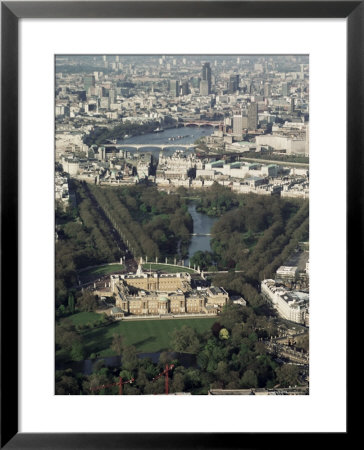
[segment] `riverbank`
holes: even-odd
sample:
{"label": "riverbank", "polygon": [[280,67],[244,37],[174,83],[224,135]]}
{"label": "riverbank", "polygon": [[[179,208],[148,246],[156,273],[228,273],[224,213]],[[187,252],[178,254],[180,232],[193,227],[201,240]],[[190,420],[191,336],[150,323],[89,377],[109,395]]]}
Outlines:
{"label": "riverbank", "polygon": [[[83,141],[87,146],[96,145],[105,145],[108,141],[119,140],[123,140],[125,136],[139,136],[153,133],[155,129],[156,129],[162,125],[157,121],[152,121],[144,124],[140,124],[128,122],[123,123],[109,129],[105,127],[95,127],[89,134],[84,137]],[[177,124],[173,124],[172,127],[175,128]],[[167,128],[167,125],[163,126],[165,128]]]}

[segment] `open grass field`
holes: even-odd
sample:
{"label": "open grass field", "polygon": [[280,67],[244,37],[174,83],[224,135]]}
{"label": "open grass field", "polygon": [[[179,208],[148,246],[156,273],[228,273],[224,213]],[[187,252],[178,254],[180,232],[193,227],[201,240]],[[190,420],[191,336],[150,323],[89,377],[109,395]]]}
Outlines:
{"label": "open grass field", "polygon": [[79,272],[79,278],[83,281],[88,281],[106,275],[119,272],[125,270],[125,266],[121,264],[108,264],[83,271]]}
{"label": "open grass field", "polygon": [[[83,341],[89,356],[92,353],[98,353],[102,356],[110,356],[114,353],[110,349],[112,338],[114,333],[119,333],[124,337],[126,345],[134,345],[138,352],[155,352],[167,350],[170,348],[171,333],[176,329],[180,328],[185,325],[195,329],[198,332],[203,332],[211,328],[212,325],[218,318],[210,318],[171,319],[131,321],[119,321],[107,326],[88,330],[82,332]],[[75,320],[81,320],[80,318]]]}
{"label": "open grass field", "polygon": [[73,322],[74,326],[85,325],[89,323],[99,322],[102,316],[99,314],[92,312],[79,312],[69,316],[69,319]]}
{"label": "open grass field", "polygon": [[197,272],[192,269],[187,268],[189,267],[181,268],[183,267],[178,267],[171,265],[167,265],[154,263],[148,264],[150,263],[146,263],[142,265],[142,267],[144,271],[155,270],[159,270],[163,272],[170,273],[178,273],[183,271],[189,273],[195,273]]}

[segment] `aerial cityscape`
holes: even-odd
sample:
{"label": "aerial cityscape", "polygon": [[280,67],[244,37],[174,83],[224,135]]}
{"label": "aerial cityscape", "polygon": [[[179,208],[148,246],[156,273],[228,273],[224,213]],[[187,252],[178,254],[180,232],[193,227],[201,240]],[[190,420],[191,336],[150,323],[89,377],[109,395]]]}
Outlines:
{"label": "aerial cityscape", "polygon": [[307,55],[56,55],[55,63],[55,394],[65,395],[309,395],[309,59]]}

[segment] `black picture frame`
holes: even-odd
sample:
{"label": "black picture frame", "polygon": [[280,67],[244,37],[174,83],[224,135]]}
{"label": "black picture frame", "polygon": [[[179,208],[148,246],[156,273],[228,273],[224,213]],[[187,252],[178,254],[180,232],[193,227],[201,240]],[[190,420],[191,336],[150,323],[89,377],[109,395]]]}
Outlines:
{"label": "black picture frame", "polygon": [[[291,433],[263,434],[251,433],[50,433],[18,433],[18,325],[16,321],[18,313],[17,299],[18,273],[14,268],[18,267],[18,48],[18,23],[21,18],[47,19],[52,18],[260,18],[347,18],[347,180],[347,301],[355,289],[355,284],[363,272],[363,263],[356,260],[355,255],[361,256],[363,248],[362,236],[363,224],[363,184],[362,180],[364,137],[364,91],[363,87],[364,71],[364,1],[256,1],[117,1],[113,2],[103,1],[53,1],[1,2],[1,282],[1,448],[12,449],[114,449],[215,448],[260,448],[264,442],[277,442],[283,448],[293,443]],[[306,433],[300,436],[294,435],[294,447],[308,446],[310,439],[326,443],[327,435]],[[347,433],[337,433],[334,441],[339,443],[349,437],[349,421],[347,412]],[[11,302],[7,300],[12,289]]]}

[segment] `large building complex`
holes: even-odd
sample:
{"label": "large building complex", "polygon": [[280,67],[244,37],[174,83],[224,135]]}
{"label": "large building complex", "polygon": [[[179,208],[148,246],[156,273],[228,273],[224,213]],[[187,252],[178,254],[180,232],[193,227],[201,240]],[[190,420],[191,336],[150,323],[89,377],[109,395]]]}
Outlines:
{"label": "large building complex", "polygon": [[138,270],[136,274],[119,275],[111,275],[110,280],[110,289],[115,298],[116,302],[117,313],[121,316],[130,314],[135,315],[198,314],[209,314],[214,315],[218,314],[229,299],[228,293],[222,287],[200,287],[196,289],[192,289],[191,284],[191,276],[187,273],[162,274],[158,273],[144,273],[139,265]]}

